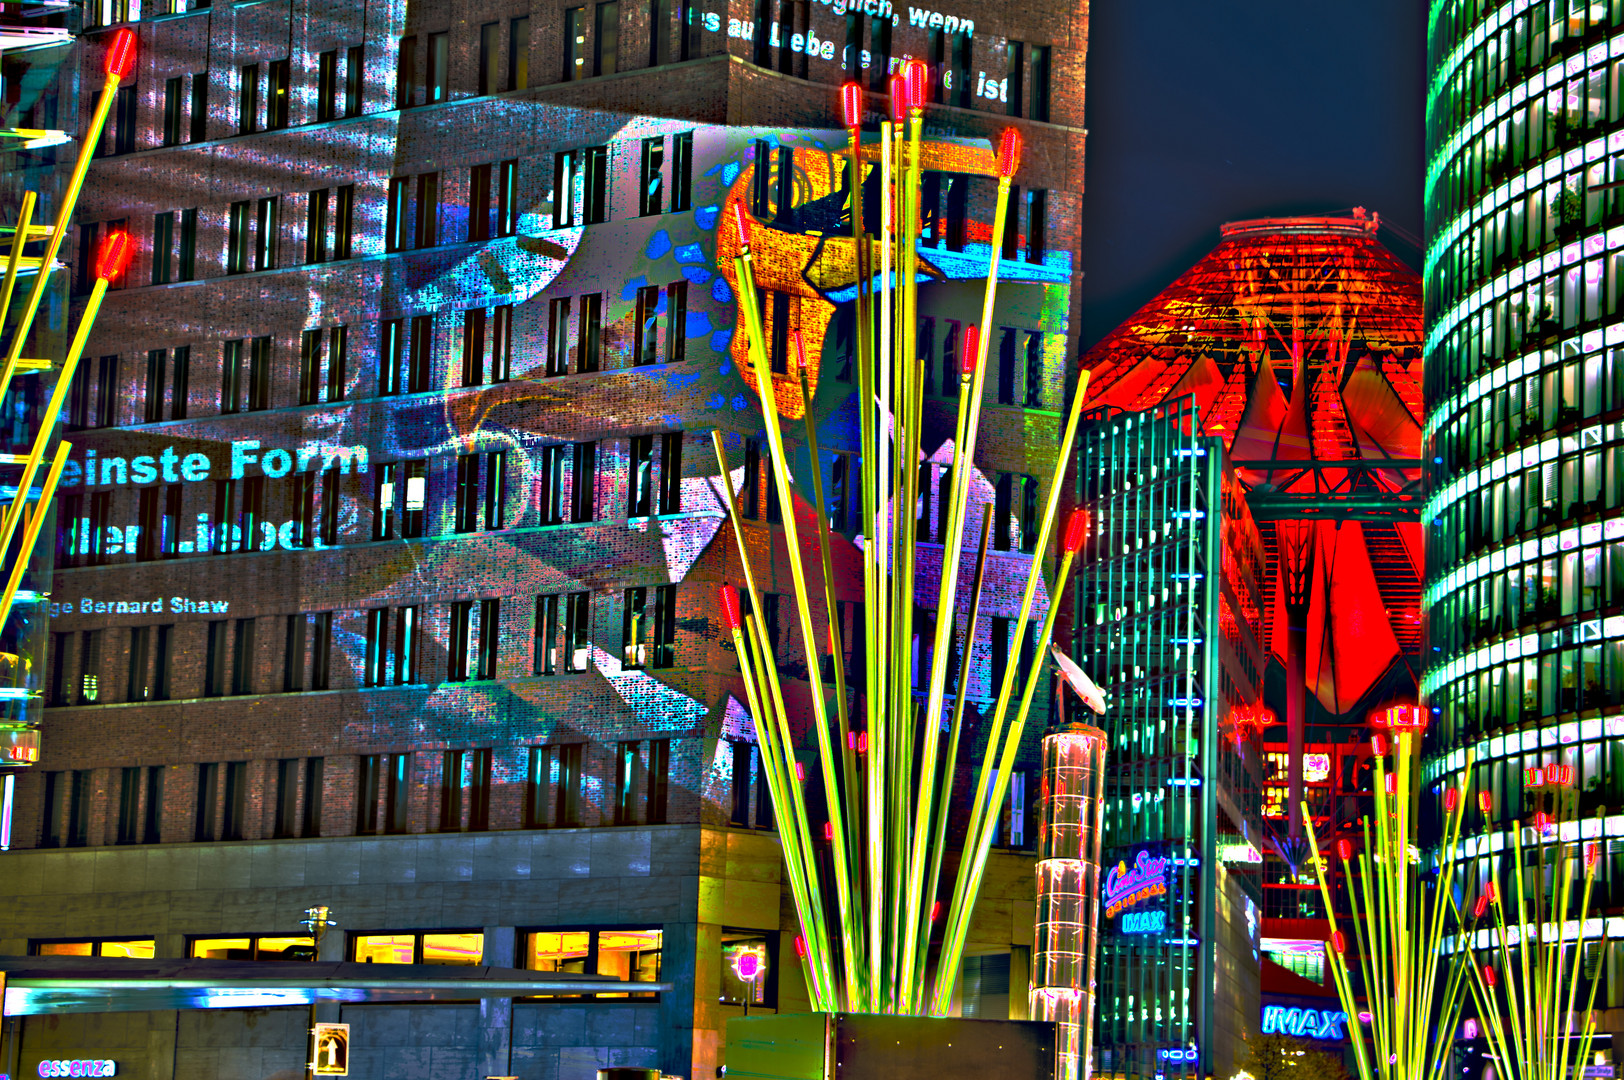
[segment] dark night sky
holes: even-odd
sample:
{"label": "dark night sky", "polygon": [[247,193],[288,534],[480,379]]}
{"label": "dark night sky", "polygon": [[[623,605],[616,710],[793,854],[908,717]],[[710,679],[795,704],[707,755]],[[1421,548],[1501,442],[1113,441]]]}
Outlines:
{"label": "dark night sky", "polygon": [[[1091,5],[1087,98],[1088,129],[1083,238],[1083,346],[1092,345],[1216,244],[1221,222],[1270,215],[1328,212],[1363,204],[1416,237],[1420,237],[1425,4],[1417,0],[1099,0]],[[1398,257],[1419,268],[1420,251],[1384,228],[1381,239]]]}

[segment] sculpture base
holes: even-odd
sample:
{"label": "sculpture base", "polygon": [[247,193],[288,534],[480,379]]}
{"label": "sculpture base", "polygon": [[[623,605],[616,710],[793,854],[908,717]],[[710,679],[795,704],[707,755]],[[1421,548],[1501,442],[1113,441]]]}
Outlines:
{"label": "sculpture base", "polygon": [[1055,1024],[1045,1021],[1009,1021],[835,1013],[812,1013],[730,1018],[726,1024],[726,1080],[988,1080],[993,1077],[1054,1080]]}

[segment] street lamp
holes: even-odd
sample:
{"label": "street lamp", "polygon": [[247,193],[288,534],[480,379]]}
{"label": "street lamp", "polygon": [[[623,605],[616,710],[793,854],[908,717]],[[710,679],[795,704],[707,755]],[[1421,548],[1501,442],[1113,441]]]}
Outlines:
{"label": "street lamp", "polygon": [[[328,906],[322,905],[307,908],[300,922],[310,933],[312,940],[312,963],[319,960],[321,943],[327,929],[337,925]],[[306,1075],[314,1080],[318,1052],[317,1041],[317,1003],[313,988],[308,1021]]]}

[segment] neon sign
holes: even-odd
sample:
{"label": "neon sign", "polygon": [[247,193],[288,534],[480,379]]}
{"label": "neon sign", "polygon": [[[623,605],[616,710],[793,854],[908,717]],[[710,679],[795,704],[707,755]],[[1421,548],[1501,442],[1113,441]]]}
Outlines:
{"label": "neon sign", "polygon": [[1262,1032],[1266,1034],[1278,1034],[1322,1040],[1339,1040],[1345,1037],[1344,1026],[1349,1016],[1343,1011],[1277,1006],[1265,1006],[1263,1011]]}
{"label": "neon sign", "polygon": [[111,1060],[57,1060],[42,1060],[38,1067],[38,1075],[42,1078],[71,1077],[110,1077],[116,1075],[116,1063]]}
{"label": "neon sign", "polygon": [[1532,789],[1550,786],[1573,787],[1575,775],[1574,766],[1565,764],[1548,764],[1542,767],[1538,766],[1524,770],[1525,778],[1525,788]]}
{"label": "neon sign", "polygon": [[1185,1048],[1173,1047],[1171,1048],[1158,1048],[1157,1055],[1159,1060],[1176,1063],[1196,1063],[1199,1059],[1199,1050],[1194,1047]]}
{"label": "neon sign", "polygon": [[1169,859],[1152,856],[1146,849],[1136,853],[1132,867],[1122,860],[1107,872],[1102,897],[1106,910],[1106,918],[1112,918],[1123,911],[1158,896],[1166,896],[1168,892],[1165,876]]}
{"label": "neon sign", "polygon": [[1162,910],[1149,910],[1151,911],[1125,913],[1122,917],[1121,929],[1125,933],[1155,934],[1164,932],[1167,924],[1167,912]]}

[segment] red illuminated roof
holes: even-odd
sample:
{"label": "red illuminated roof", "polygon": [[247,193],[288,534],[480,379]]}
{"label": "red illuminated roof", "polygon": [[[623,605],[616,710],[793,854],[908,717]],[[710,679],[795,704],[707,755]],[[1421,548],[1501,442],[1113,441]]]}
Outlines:
{"label": "red illuminated roof", "polygon": [[[1197,402],[1202,434],[1222,438],[1244,482],[1306,495],[1350,479],[1343,469],[1247,468],[1247,462],[1415,460],[1420,457],[1422,304],[1420,277],[1379,243],[1376,218],[1356,209],[1353,215],[1262,219],[1224,224],[1219,245],[1096,345],[1081,361],[1091,371],[1090,401],[1126,411],[1141,411],[1188,394]],[[1319,521],[1270,523],[1262,529],[1275,571],[1283,536],[1315,549],[1306,667],[1309,686],[1330,713],[1346,715],[1400,657],[1418,649],[1421,540],[1417,524]],[[1419,474],[1416,469],[1358,473],[1356,482],[1394,493]],[[1270,647],[1284,657],[1283,604],[1276,572]]]}

